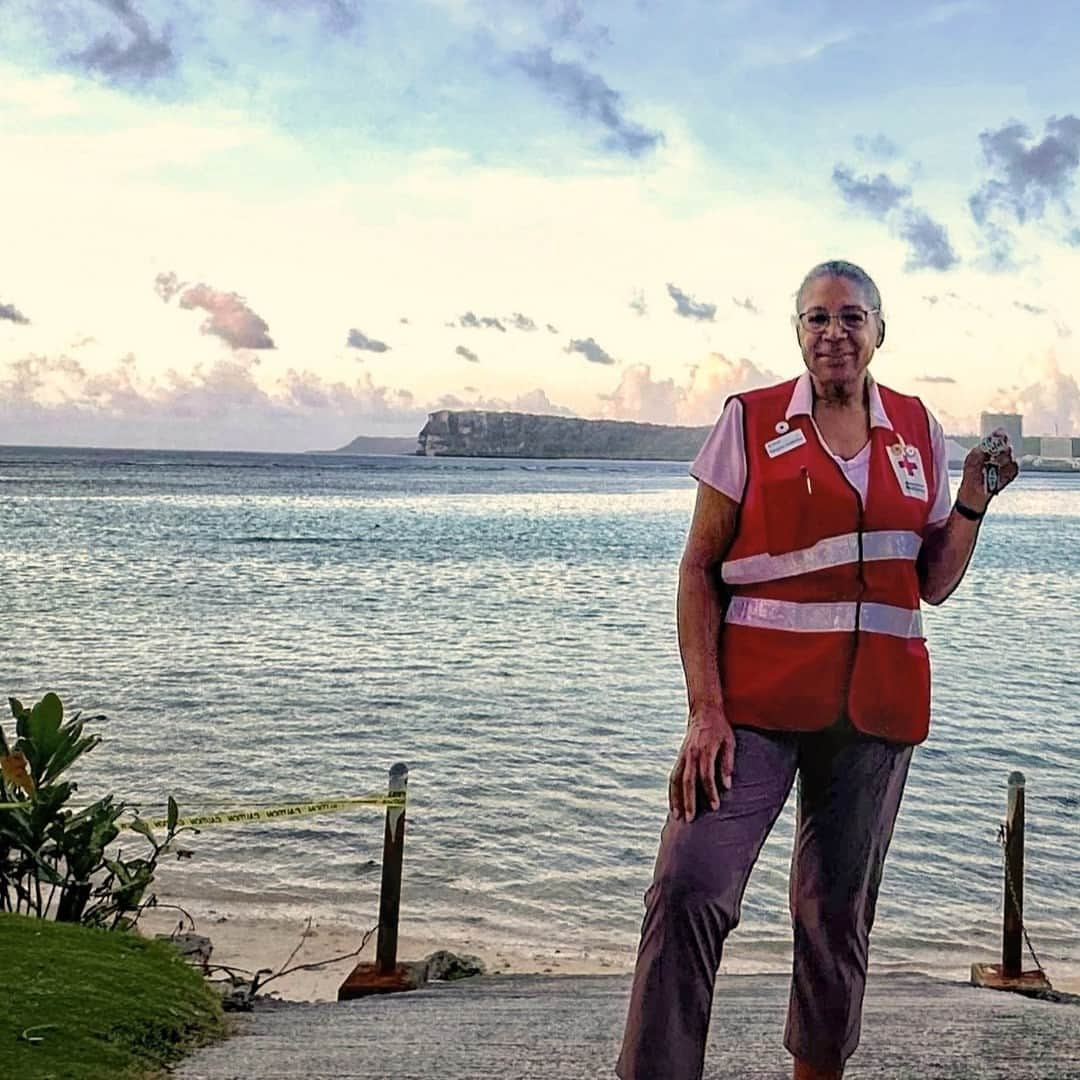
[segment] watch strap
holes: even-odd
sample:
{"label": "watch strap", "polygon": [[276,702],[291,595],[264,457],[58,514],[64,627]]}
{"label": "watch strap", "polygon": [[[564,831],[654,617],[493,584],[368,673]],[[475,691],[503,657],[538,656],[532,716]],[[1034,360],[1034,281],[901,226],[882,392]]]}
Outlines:
{"label": "watch strap", "polygon": [[985,515],[985,511],[977,511],[961,502],[958,498],[954,503],[954,508],[961,516],[970,521],[977,522],[981,520]]}

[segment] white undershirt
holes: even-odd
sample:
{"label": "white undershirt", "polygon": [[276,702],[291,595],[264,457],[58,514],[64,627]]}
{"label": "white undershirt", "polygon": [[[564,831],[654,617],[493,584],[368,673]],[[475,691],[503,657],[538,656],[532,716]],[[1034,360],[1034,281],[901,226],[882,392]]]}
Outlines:
{"label": "white undershirt", "polygon": [[848,480],[859,493],[864,503],[867,499],[871,445],[869,441],[864,446],[855,456],[849,459],[845,459],[835,453],[829,448],[816,423],[812,420],[813,425],[822,446],[838,465]]}

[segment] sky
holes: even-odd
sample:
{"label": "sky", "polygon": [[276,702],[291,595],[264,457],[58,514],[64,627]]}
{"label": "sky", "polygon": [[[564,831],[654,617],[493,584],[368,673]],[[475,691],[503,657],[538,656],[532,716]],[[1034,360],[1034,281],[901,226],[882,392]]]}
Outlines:
{"label": "sky", "polygon": [[1026,434],[1080,434],[1080,192],[1080,85],[1074,76],[1080,26],[1070,3],[704,0],[236,0],[214,5],[173,0],[0,0],[0,443],[292,451],[336,448],[357,435],[416,435],[432,410],[478,408],[691,425],[712,424],[729,393],[795,376],[802,366],[791,323],[797,285],[815,263],[839,257],[861,264],[880,286],[888,332],[871,368],[880,383],[921,396],[953,435],[976,431],[981,410],[1022,411]]}

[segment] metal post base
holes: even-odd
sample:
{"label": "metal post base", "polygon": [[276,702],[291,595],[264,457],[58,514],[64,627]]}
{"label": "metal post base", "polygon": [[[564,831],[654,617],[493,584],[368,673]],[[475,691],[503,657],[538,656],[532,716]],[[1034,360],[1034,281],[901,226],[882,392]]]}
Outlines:
{"label": "metal post base", "polygon": [[974,986],[1023,993],[1038,993],[1051,990],[1052,986],[1044,971],[1023,971],[1017,976],[1008,976],[1004,974],[1002,965],[974,963],[971,969],[971,981]]}
{"label": "metal post base", "polygon": [[376,964],[368,962],[359,963],[338,989],[338,1000],[342,1001],[379,994],[399,993],[416,989],[426,983],[427,961],[398,963],[394,971],[386,974],[380,974]]}

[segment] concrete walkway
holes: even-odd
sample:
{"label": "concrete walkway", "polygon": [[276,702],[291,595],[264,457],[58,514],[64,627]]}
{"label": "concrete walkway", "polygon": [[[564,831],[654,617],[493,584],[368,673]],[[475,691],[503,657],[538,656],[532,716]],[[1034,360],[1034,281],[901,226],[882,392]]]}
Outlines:
{"label": "concrete walkway", "polygon": [[[336,1004],[267,1005],[241,1021],[242,1032],[223,1044],[198,1051],[174,1073],[181,1080],[474,1080],[571,1080],[613,1076],[629,989],[628,976],[528,976],[488,976],[428,987],[408,994]],[[906,973],[871,976],[864,1012],[862,1044],[848,1066],[846,1080],[1076,1080],[1080,1077],[1080,1006],[1042,1001]],[[718,983],[704,1080],[790,1077],[790,1060],[781,1044],[789,981],[783,976],[727,976]]]}

